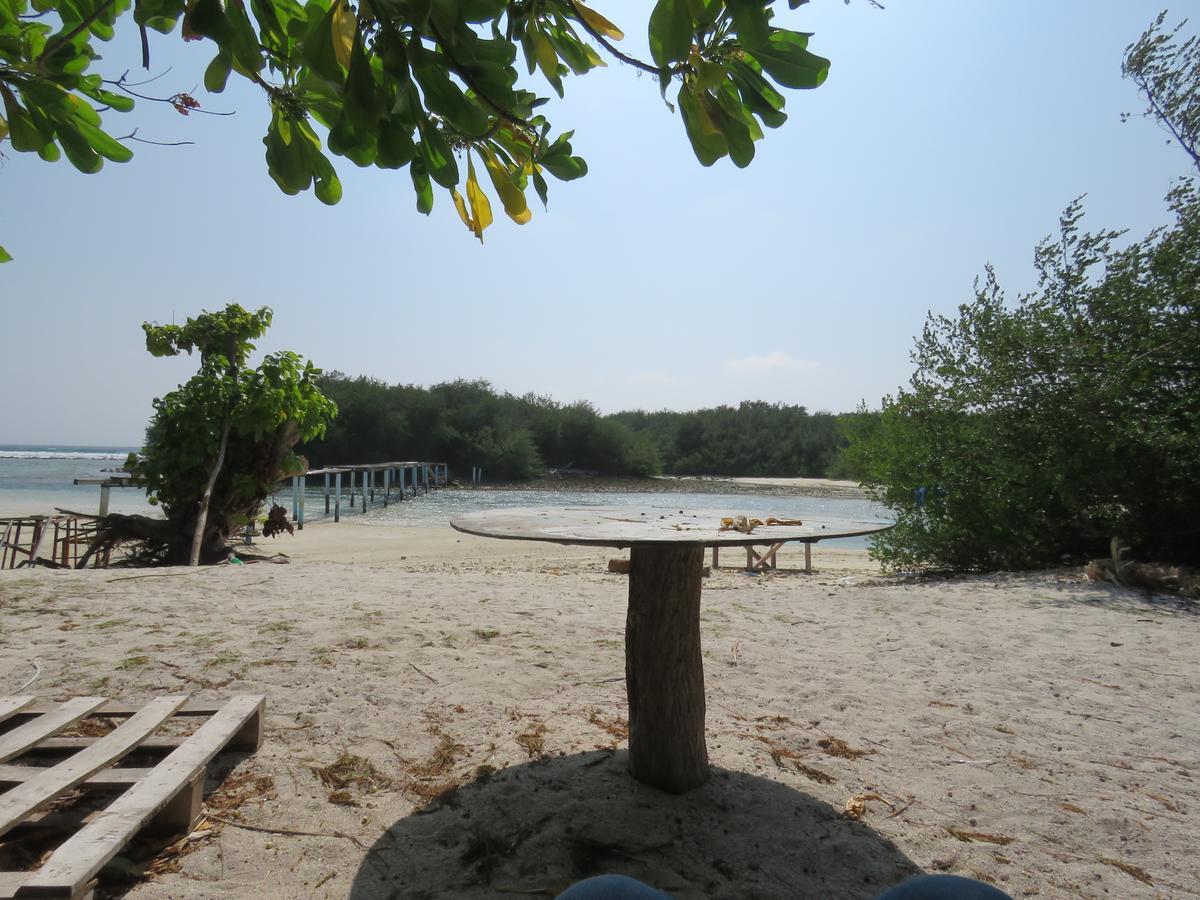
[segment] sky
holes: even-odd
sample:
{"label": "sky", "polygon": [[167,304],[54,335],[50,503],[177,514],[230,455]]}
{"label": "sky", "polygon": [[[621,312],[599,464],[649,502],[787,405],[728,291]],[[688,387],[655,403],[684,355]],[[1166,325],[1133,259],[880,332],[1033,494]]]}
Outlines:
{"label": "sky", "polygon": [[[877,406],[911,376],[910,351],[928,313],[953,315],[989,262],[1011,298],[1034,288],[1033,249],[1072,199],[1086,193],[1087,225],[1142,234],[1171,219],[1162,199],[1187,162],[1152,121],[1119,119],[1145,106],[1120,71],[1122,55],[1162,8],[1142,0],[890,0],[881,11],[864,0],[816,0],[792,12],[779,0],[779,25],[813,33],[809,49],[832,60],[829,78],[817,91],[787,91],[788,123],[767,134],[748,170],[723,160],[706,170],[694,158],[679,118],[662,103],[655,81],[620,63],[566,81],[566,99],[546,108],[556,131],[575,129],[574,148],[590,165],[586,179],[551,183],[548,211],[530,194],[533,220],[519,227],[499,213],[482,246],[464,229],[444,191],[429,218],[417,213],[408,173],[363,169],[335,156],[346,198],[331,209],[308,194],[285,197],[267,175],[261,140],[269,112],[261,92],[232,78],[226,94],[209,96],[199,84],[212,50],[162,35],[152,38],[152,75],[172,68],[146,91],[192,91],[205,108],[236,115],[181,117],[164,104],[140,103],[134,113],[106,115],[110,133],[195,144],[173,148],[136,144],[134,161],[89,176],[0,146],[0,241],[16,259],[0,269],[0,443],[139,444],[155,399],[191,375],[195,360],[150,358],[140,323],[177,321],[231,302],[274,310],[274,323],[259,350],[292,349],[326,370],[424,386],[459,378],[487,380],[498,390],[591,402],[598,410],[699,408],[761,399],[835,412]],[[648,0],[594,0],[591,5],[626,30],[622,49],[645,58]],[[138,44],[117,39],[94,69],[113,77],[139,64]],[[537,75],[527,82],[543,96],[552,92]]]}

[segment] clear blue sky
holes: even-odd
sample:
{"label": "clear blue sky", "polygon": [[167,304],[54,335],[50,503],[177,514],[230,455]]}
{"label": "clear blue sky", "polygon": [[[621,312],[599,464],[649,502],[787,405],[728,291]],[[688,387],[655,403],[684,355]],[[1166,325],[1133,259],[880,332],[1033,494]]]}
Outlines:
{"label": "clear blue sky", "polygon": [[[266,175],[262,143],[267,107],[255,89],[240,85],[221,96],[196,95],[209,109],[236,110],[235,117],[182,117],[154,103],[109,120],[112,133],[197,143],[177,149],[135,145],[135,160],[88,177],[0,145],[0,241],[18,259],[0,268],[0,442],[139,443],[154,398],[189,376],[191,360],[153,360],[144,350],[140,322],[176,320],[232,301],[275,309],[275,324],[260,349],[294,349],[328,370],[424,385],[457,378],[484,378],[501,390],[591,401],[601,410],[702,407],[756,398],[842,412],[895,391],[910,375],[909,351],[929,311],[949,313],[972,296],[972,281],[992,261],[1011,296],[1033,287],[1032,249],[1073,197],[1087,192],[1088,224],[1143,232],[1169,219],[1161,199],[1187,162],[1151,121],[1120,122],[1119,113],[1143,108],[1132,86],[1119,76],[1122,53],[1162,8],[1139,0],[891,0],[881,12],[864,1],[817,0],[793,12],[778,2],[783,23],[815,33],[809,47],[834,61],[820,90],[788,93],[789,122],[761,142],[751,168],[701,167],[652,80],[621,64],[567,82],[567,98],[550,109],[556,129],[573,128],[591,174],[576,183],[551,182],[550,208],[521,228],[500,215],[482,247],[464,230],[444,192],[429,219],[416,213],[408,174],[365,169],[335,158],[346,192],[341,205],[327,209],[309,194],[284,197]],[[194,90],[212,50],[159,36],[151,48],[154,71],[175,68],[149,90]],[[645,0],[596,0],[592,5],[626,29],[626,49],[645,56]],[[135,43],[108,45],[98,70],[114,76],[139,62]]]}

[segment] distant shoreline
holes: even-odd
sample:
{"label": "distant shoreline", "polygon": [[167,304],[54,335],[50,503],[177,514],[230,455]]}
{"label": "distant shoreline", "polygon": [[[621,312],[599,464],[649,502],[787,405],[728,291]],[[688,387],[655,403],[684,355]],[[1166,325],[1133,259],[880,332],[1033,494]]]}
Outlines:
{"label": "distant shoreline", "polygon": [[509,481],[485,482],[475,487],[460,481],[452,483],[451,487],[485,491],[555,491],[610,493],[675,493],[708,494],[785,495],[851,499],[870,499],[870,494],[856,482],[815,478],[703,476],[663,476],[637,477],[574,475],[543,475],[528,481]]}

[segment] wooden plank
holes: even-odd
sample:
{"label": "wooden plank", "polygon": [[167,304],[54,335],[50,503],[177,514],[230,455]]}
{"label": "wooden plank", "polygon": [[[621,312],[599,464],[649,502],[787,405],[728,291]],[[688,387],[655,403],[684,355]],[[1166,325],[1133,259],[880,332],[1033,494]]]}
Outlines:
{"label": "wooden plank", "polygon": [[47,768],[13,789],[0,796],[0,835],[4,834],[23,818],[42,804],[77,785],[99,770],[112,764],[127,754],[174,713],[187,699],[187,694],[156,698],[145,705],[142,710],[113,731],[99,739],[92,745],[55,766]]}
{"label": "wooden plank", "polygon": [[25,696],[0,697],[0,722],[4,721],[16,714],[33,706],[36,705],[36,698],[30,694]]}
{"label": "wooden plank", "polygon": [[[76,751],[90,746],[101,738],[96,737],[78,736],[69,737],[54,737],[43,740],[37,746],[29,748],[28,753],[37,754],[43,752],[51,752]],[[151,736],[142,741],[138,748],[139,750],[156,751],[172,750],[180,746],[187,740],[187,736],[165,736]]]}
{"label": "wooden plank", "polygon": [[32,873],[26,872],[0,872],[0,900],[8,900],[17,896],[17,891],[29,878]]}
{"label": "wooden plank", "polygon": [[68,701],[57,708],[0,736],[0,762],[5,762],[19,755],[33,745],[66,728],[85,717],[93,710],[104,703],[106,698],[98,697],[79,697]]}
{"label": "wooden plank", "polygon": [[[126,787],[145,777],[151,770],[150,768],[125,767],[102,769],[89,777],[78,786],[93,788]],[[17,765],[0,765],[0,788],[6,789],[22,784],[48,770],[44,767]]]}
{"label": "wooden plank", "polygon": [[[188,699],[174,712],[175,716],[212,716],[225,705],[220,701]],[[145,705],[108,701],[92,712],[93,716],[116,718],[128,718],[141,711]],[[44,714],[57,708],[60,704],[42,699],[29,698],[33,702],[20,710],[20,714]],[[3,703],[5,699],[25,699],[23,698],[2,698],[0,702],[0,722],[5,717],[3,713]]]}
{"label": "wooden plank", "polygon": [[29,553],[29,564],[34,565],[47,559],[53,561],[55,543],[54,538],[58,523],[56,517],[46,517],[41,523],[40,529],[37,533],[37,538]]}
{"label": "wooden plank", "polygon": [[22,889],[21,896],[47,896],[50,892],[87,884],[111,858],[117,854],[129,838],[201,775],[209,761],[224,747],[228,740],[256,716],[261,717],[266,698],[258,696],[234,696],[225,706],[155,768],[149,776],[131,788],[97,815],[95,819],[61,845]]}

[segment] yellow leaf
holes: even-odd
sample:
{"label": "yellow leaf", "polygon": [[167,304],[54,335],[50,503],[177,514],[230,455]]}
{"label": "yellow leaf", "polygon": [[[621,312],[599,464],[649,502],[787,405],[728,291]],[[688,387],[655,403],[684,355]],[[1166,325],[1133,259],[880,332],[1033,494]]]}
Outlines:
{"label": "yellow leaf", "polygon": [[518,224],[526,224],[533,216],[527,205],[525,195],[511,179],[509,171],[490,149],[485,148],[481,151],[487,171],[509,217]]}
{"label": "yellow leaf", "polygon": [[581,19],[595,31],[615,40],[621,40],[624,36],[623,32],[609,20],[599,13],[589,8],[576,0],[574,6]]}
{"label": "yellow leaf", "polygon": [[349,69],[353,43],[357,27],[356,17],[349,7],[347,0],[335,0],[332,25],[332,38],[334,53],[340,65],[345,69]]}
{"label": "yellow leaf", "polygon": [[537,28],[532,28],[532,35],[538,66],[547,79],[553,80],[557,78],[558,66],[558,57],[548,37]]}
{"label": "yellow leaf", "polygon": [[455,207],[461,219],[468,229],[474,232],[474,226],[464,199],[457,189],[452,189],[452,196]]}
{"label": "yellow leaf", "polygon": [[0,141],[4,140],[4,139],[8,134],[9,130],[8,125],[5,119],[0,115]]}
{"label": "yellow leaf", "polygon": [[483,232],[493,221],[490,202],[480,187],[474,170],[472,157],[468,153],[468,176],[466,184],[466,196],[470,205],[473,231],[482,243],[483,239]]}

